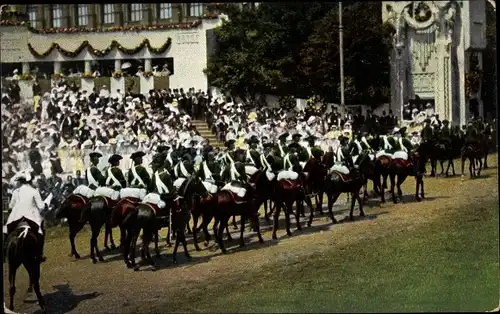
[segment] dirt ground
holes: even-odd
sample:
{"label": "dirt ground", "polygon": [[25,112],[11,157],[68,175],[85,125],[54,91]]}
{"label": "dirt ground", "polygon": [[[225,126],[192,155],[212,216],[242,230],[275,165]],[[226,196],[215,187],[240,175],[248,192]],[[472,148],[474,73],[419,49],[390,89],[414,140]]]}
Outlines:
{"label": "dirt ground", "polygon": [[[303,231],[295,231],[295,223],[292,224],[293,237],[288,237],[282,226],[278,232],[279,241],[271,241],[271,225],[261,220],[265,244],[259,244],[254,233],[246,232],[246,248],[238,248],[239,231],[232,232],[234,240],[228,244],[229,253],[225,255],[206,247],[200,252],[196,252],[191,241],[188,247],[193,258],[190,262],[185,259],[181,248],[178,255],[179,265],[172,265],[171,250],[162,243],[162,259],[157,262],[157,270],[153,272],[147,266],[137,272],[126,268],[118,252],[106,255],[103,263],[93,264],[88,257],[89,247],[88,229],[77,236],[77,247],[83,259],[77,260],[68,257],[69,245],[66,234],[58,230],[49,232],[46,247],[47,260],[42,266],[41,288],[47,303],[48,313],[125,313],[170,311],[159,307],[167,298],[180,296],[188,300],[190,295],[206,285],[200,285],[216,277],[234,281],[244,272],[260,269],[267,264],[282,260],[295,260],[319,253],[334,246],[347,245],[362,241],[368,243],[372,240],[387,234],[419,227],[434,220],[450,207],[471,205],[483,198],[498,198],[497,161],[493,155],[490,159],[490,169],[483,172],[481,178],[470,180],[467,176],[464,181],[458,176],[446,178],[425,178],[426,199],[420,203],[414,201],[414,179],[409,177],[403,185],[404,198],[403,203],[394,205],[391,201],[381,205],[378,200],[369,200],[365,205],[366,218],[357,217],[351,224],[346,222],[332,225],[326,216],[316,217],[312,227],[306,227],[306,219],[302,218]],[[33,313],[39,308],[32,296],[26,295],[27,275],[24,269],[19,269],[17,279],[16,312]],[[335,206],[337,220],[345,220],[347,206],[344,197]],[[4,300],[8,300],[8,276],[4,270]],[[176,311],[200,311],[194,306],[181,309],[169,309]],[[102,233],[98,242],[102,250]],[[114,238],[119,238],[116,230]]]}

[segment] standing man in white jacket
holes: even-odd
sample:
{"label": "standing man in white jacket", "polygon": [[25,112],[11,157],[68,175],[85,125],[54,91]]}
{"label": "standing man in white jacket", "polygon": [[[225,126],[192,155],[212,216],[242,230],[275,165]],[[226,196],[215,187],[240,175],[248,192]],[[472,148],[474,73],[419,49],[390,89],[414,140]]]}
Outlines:
{"label": "standing man in white jacket", "polygon": [[19,223],[23,218],[33,230],[38,231],[40,246],[40,256],[42,263],[46,259],[43,255],[44,241],[43,218],[40,212],[41,210],[46,209],[47,205],[44,203],[38,190],[32,186],[32,175],[28,172],[23,176],[19,176],[17,180],[19,181],[21,185],[13,197],[10,203],[12,210],[9,216],[6,224],[7,228],[7,233],[9,234],[14,231]]}

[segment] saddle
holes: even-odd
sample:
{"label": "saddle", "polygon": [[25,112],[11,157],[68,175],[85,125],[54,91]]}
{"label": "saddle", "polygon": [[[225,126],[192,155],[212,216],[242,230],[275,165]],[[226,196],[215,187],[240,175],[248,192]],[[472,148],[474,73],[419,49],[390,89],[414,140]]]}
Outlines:
{"label": "saddle", "polygon": [[164,216],[161,209],[160,210],[159,206],[153,203],[148,202],[146,203],[141,203],[142,205],[146,205],[150,207],[152,209],[156,216]]}
{"label": "saddle", "polygon": [[119,201],[112,200],[112,199],[106,196],[102,196],[103,195],[99,196],[95,196],[95,198],[103,198],[106,203],[106,207],[109,208],[113,208],[117,205]]}
{"label": "saddle", "polygon": [[234,202],[239,205],[240,204],[247,203],[248,201],[247,195],[244,197],[243,198],[238,196],[237,194],[231,191],[227,190],[224,190],[228,192],[229,192],[232,197]]}
{"label": "saddle", "polygon": [[78,194],[73,194],[68,197],[68,202],[70,206],[70,208],[77,208],[81,207],[81,205],[85,206],[87,204],[88,200],[88,198]]}
{"label": "saddle", "polygon": [[383,156],[379,156],[377,159],[376,157],[376,161],[380,161],[381,162],[386,161],[390,163],[392,160],[392,158],[388,156],[384,155],[381,155]]}
{"label": "saddle", "polygon": [[279,181],[280,187],[284,190],[293,190],[300,189],[302,186],[300,181],[299,180],[295,180],[283,179]]}
{"label": "saddle", "polygon": [[334,171],[336,170],[332,171],[332,178],[335,174],[342,182],[348,182],[352,180],[352,177],[349,175],[344,174],[338,171]]}
{"label": "saddle", "polygon": [[410,160],[406,160],[398,158],[392,160],[397,164],[395,165],[397,165],[404,168],[413,167],[413,162]]}

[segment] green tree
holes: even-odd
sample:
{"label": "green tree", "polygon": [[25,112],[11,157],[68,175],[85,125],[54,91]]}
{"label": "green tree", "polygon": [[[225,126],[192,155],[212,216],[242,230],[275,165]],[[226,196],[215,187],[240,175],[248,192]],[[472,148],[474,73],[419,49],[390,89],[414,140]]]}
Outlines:
{"label": "green tree", "polygon": [[[390,86],[389,77],[390,72],[389,59],[389,52],[390,46],[387,38],[388,34],[381,20],[381,2],[363,2],[344,5],[343,19],[344,23],[344,64],[345,86],[345,98],[347,104],[361,103],[375,105],[387,101]],[[304,43],[301,53],[302,60],[300,70],[308,79],[309,87],[313,92],[324,96],[330,101],[338,101],[340,97],[340,85],[338,13],[338,9],[334,8],[321,20],[317,24],[308,41]]]}

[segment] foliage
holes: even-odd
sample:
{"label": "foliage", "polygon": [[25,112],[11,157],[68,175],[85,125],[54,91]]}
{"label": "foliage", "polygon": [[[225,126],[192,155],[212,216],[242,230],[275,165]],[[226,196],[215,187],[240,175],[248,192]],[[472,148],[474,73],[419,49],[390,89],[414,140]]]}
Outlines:
{"label": "foliage", "polygon": [[[263,3],[255,10],[236,11],[230,15],[230,22],[225,22],[216,31],[219,44],[216,54],[209,59],[206,73],[210,84],[245,100],[258,103],[257,94],[273,94],[279,96],[291,96],[306,98],[314,94],[331,102],[339,100],[339,77],[338,18],[337,3],[307,2],[309,3]],[[345,2],[344,17],[345,22],[344,41],[346,99],[350,102],[379,103],[386,100],[388,95],[389,77],[388,52],[390,42],[386,34],[390,32],[382,26],[380,14],[380,3],[370,2],[361,4]]]}
{"label": "foliage", "polygon": [[[377,104],[385,101],[388,97],[389,75],[389,51],[390,47],[388,37],[390,30],[382,25],[380,14],[380,2],[364,2],[350,5],[344,9],[343,18],[346,22],[344,28],[344,75],[345,99],[347,104],[353,103]],[[340,97],[340,82],[338,18],[338,11],[335,7],[317,24],[314,32],[303,46],[301,69],[306,76],[310,78],[310,87],[313,92],[323,95],[330,101],[337,101]]]}

